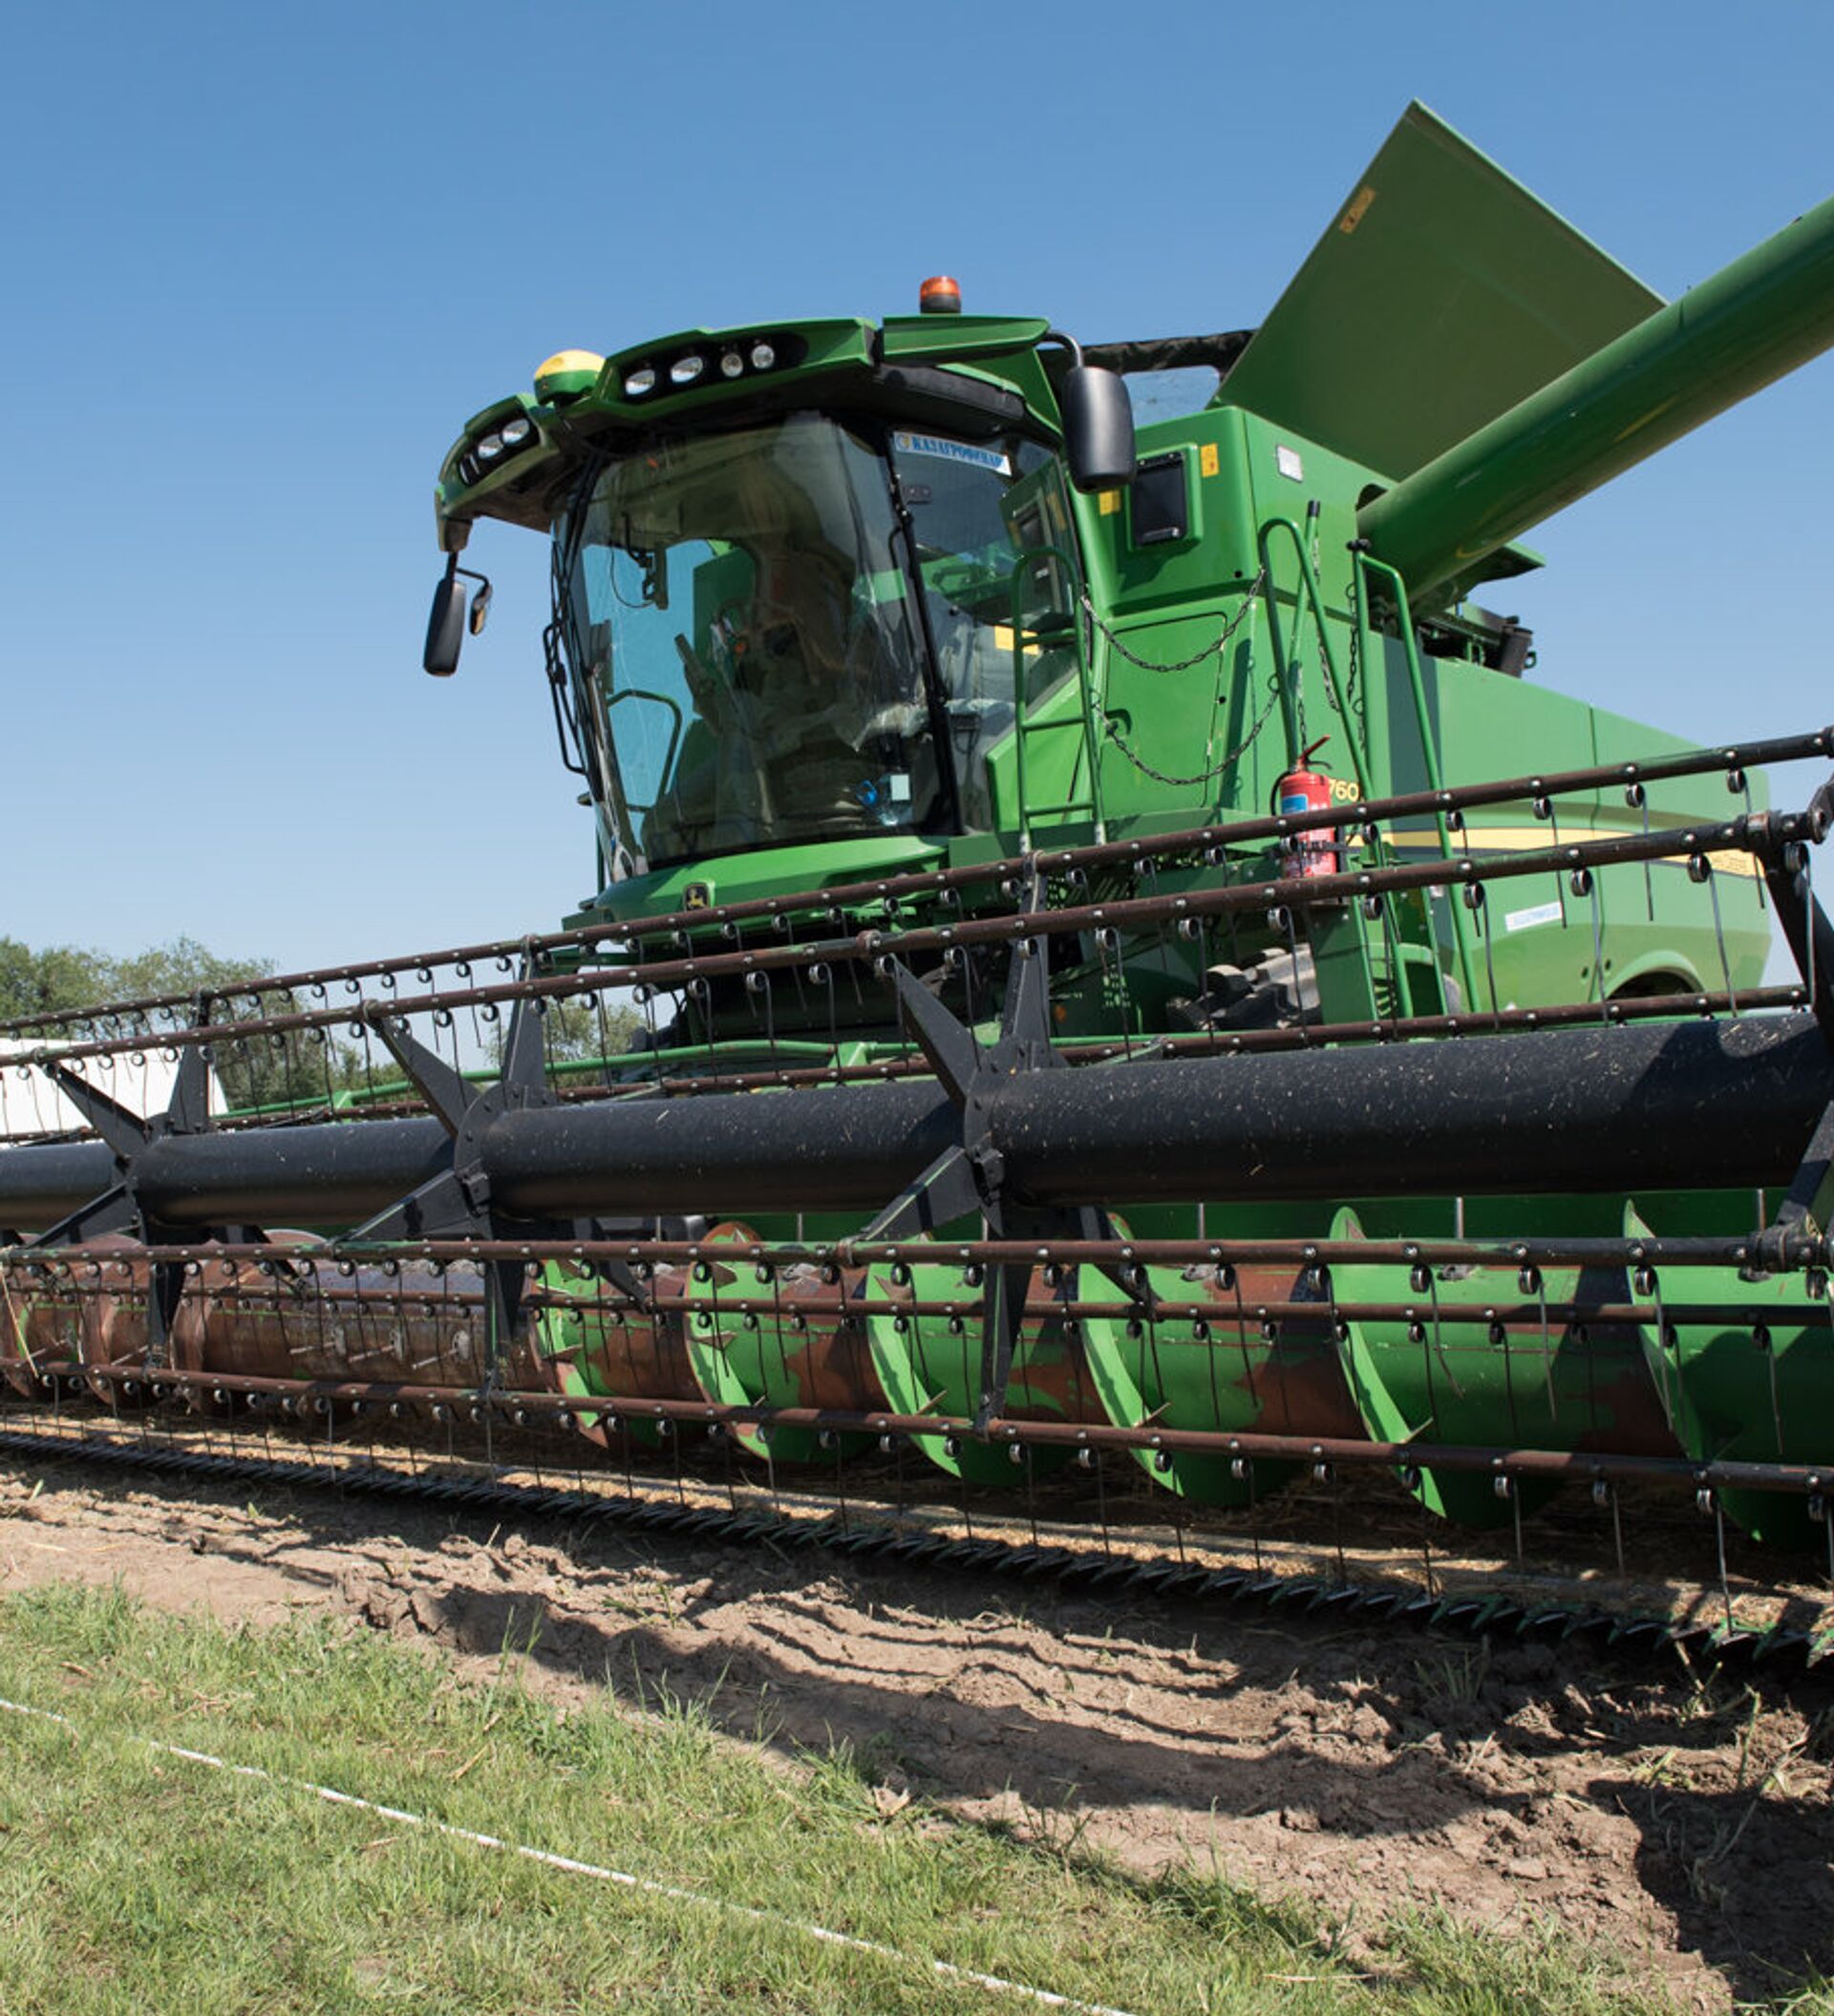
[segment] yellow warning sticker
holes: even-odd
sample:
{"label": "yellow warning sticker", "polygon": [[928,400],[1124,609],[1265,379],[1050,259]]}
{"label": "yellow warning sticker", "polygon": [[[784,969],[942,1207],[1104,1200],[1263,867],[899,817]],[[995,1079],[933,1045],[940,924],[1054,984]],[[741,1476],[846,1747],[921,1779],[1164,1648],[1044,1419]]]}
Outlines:
{"label": "yellow warning sticker", "polygon": [[1200,452],[1200,465],[1202,477],[1214,477],[1220,473],[1220,452],[1218,444],[1211,442],[1202,444]]}
{"label": "yellow warning sticker", "polygon": [[1098,492],[1100,516],[1117,515],[1120,508],[1121,496],[1119,489],[1110,489]]}
{"label": "yellow warning sticker", "polygon": [[1354,233],[1376,198],[1376,193],[1373,186],[1364,185],[1351,202],[1339,223],[1338,228],[1347,235]]}

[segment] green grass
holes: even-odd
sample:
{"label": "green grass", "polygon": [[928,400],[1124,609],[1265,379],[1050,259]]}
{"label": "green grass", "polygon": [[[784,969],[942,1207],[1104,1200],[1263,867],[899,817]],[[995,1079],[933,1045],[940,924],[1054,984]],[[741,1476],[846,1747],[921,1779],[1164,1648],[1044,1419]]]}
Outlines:
{"label": "green grass", "polygon": [[[982,2011],[1039,2005],[931,1973],[930,1957],[1132,2011],[1513,2011],[1534,2006],[1621,2016],[1660,2008],[1550,1936],[1503,1941],[1424,1916],[1388,1925],[1359,1967],[1338,1956],[1336,1931],[1303,1909],[1193,1874],[1143,1884],[1084,1857],[1068,1828],[1045,1850],[887,1797],[870,1759],[839,1750],[788,1772],[714,1735],[699,1714],[666,1701],[613,1700],[565,1712],[527,1692],[510,1657],[490,1685],[464,1684],[428,1659],[370,1635],[308,1622],[259,1632],[147,1612],[120,1595],[52,1586],[0,1603],[0,1695],[69,1715],[75,1728],[0,1713],[0,2010],[25,2012],[366,2010],[557,2012],[598,2006],[661,2011]],[[142,1738],[169,1742],[791,1919],[817,1921],[911,1956],[908,1965],[820,1943],[794,1930],[547,1868],[151,1750]]]}

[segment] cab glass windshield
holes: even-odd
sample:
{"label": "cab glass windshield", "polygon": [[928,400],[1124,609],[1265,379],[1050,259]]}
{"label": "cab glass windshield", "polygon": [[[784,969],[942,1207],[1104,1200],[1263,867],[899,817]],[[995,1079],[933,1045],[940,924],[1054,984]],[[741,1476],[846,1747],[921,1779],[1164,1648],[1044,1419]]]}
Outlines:
{"label": "cab glass windshield", "polygon": [[651,865],[801,840],[922,827],[937,815],[940,783],[921,652],[895,547],[896,525],[882,458],[840,424],[801,413],[736,433],[658,441],[605,466],[584,503],[556,528],[567,579],[563,619],[597,795],[608,802],[620,840]]}
{"label": "cab glass windshield", "polygon": [[1028,702],[1076,666],[1072,638],[1077,584],[1067,562],[1073,541],[1068,504],[1054,459],[1031,440],[965,441],[932,432],[897,428],[889,439],[900,497],[910,519],[916,571],[923,590],[926,623],[943,689],[952,767],[968,829],[987,830],[996,825],[988,761],[1015,726],[1015,661],[1024,663]]}
{"label": "cab glass windshield", "polygon": [[[614,873],[771,846],[891,831],[986,830],[995,822],[987,757],[1014,723],[1014,610],[1040,593],[1068,610],[1072,588],[1054,563],[1020,565],[1023,548],[1068,544],[1068,525],[1054,461],[1042,447],[1017,440],[985,444],[798,413],[737,431],[657,440],[606,462],[556,526],[557,619],[568,657],[587,774],[604,819]],[[1029,648],[1028,697],[1065,652]]]}

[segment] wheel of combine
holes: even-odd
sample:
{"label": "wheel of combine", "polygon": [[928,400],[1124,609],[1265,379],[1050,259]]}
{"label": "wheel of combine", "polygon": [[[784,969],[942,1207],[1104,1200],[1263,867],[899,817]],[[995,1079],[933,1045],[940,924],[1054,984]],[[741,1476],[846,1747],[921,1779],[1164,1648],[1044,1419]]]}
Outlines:
{"label": "wheel of combine", "polygon": [[[704,1256],[690,1266],[683,1288],[687,1353],[701,1392],[714,1404],[869,1411],[887,1405],[867,1346],[860,1300],[861,1276],[803,1265],[784,1269],[752,1264],[742,1250],[759,1244],[757,1233],[742,1223],[715,1226],[701,1243]],[[856,1433],[825,1438],[817,1429],[736,1426],[735,1439],[753,1453],[775,1461],[802,1462],[861,1452],[871,1438]],[[735,1249],[730,1260],[706,1255],[706,1249]]]}
{"label": "wheel of combine", "polygon": [[[1542,1312],[1567,1302],[1626,1302],[1630,1287],[1622,1269],[1547,1269],[1527,1284],[1495,1271],[1338,1262],[1332,1269],[1333,1299],[1344,1304],[1389,1305],[1396,1315],[1345,1317],[1339,1330],[1346,1375],[1367,1434],[1377,1441],[1674,1456],[1677,1446],[1634,1326],[1548,1320]],[[1494,1528],[1546,1503],[1559,1480],[1507,1478],[1424,1465],[1404,1473],[1409,1489],[1430,1510],[1461,1526]],[[1354,1241],[1365,1234],[1357,1213],[1346,1208],[1334,1220],[1333,1238]]]}
{"label": "wheel of combine", "polygon": [[[1691,1459],[1812,1465],[1825,1456],[1827,1422],[1834,1417],[1834,1348],[1830,1348],[1830,1303],[1810,1300],[1799,1276],[1769,1276],[1753,1279],[1704,1269],[1690,1269],[1636,1284],[1652,1317],[1637,1331],[1651,1379],[1670,1410],[1675,1435]],[[1791,1548],[1823,1547],[1825,1528],[1802,1495],[1729,1488],[1718,1494],[1725,1515],[1763,1543]],[[1692,1200],[1664,1200],[1678,1222],[1658,1227],[1665,1233],[1706,1230]],[[1626,1208],[1623,1227],[1630,1237],[1649,1237],[1655,1229],[1633,1203]],[[1654,1300],[1659,1289],[1673,1309]]]}

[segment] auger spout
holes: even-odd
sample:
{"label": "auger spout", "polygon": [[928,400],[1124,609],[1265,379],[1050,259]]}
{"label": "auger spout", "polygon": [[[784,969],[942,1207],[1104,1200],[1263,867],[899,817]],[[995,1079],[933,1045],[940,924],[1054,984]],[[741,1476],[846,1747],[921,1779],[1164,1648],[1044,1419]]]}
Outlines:
{"label": "auger spout", "polygon": [[1482,562],[1544,520],[1834,344],[1834,198],[1830,198],[1361,507],[1357,527],[1378,557],[1400,572],[1415,602],[1441,603],[1482,577]]}

